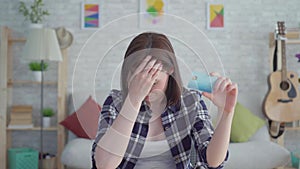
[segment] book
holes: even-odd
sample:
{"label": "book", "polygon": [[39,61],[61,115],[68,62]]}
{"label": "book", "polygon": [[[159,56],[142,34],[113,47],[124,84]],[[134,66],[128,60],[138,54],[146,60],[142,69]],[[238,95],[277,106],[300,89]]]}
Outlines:
{"label": "book", "polygon": [[32,108],[33,109],[31,105],[15,105],[11,107],[11,112],[32,112]]}
{"label": "book", "polygon": [[28,129],[33,128],[33,124],[18,125],[15,125],[9,124],[7,128],[10,129]]}
{"label": "book", "polygon": [[32,112],[21,112],[15,113],[17,112],[12,112],[10,113],[10,117],[11,121],[13,119],[21,119],[19,120],[24,119],[30,119],[31,121],[32,117]]}
{"label": "book", "polygon": [[11,122],[8,124],[17,125],[21,125],[32,124],[32,120],[30,119],[14,119],[9,121]]}

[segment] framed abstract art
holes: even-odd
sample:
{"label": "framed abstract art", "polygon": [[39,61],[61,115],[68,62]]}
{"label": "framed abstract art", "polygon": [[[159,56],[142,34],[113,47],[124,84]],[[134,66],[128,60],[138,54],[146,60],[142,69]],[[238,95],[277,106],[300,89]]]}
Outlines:
{"label": "framed abstract art", "polygon": [[167,11],[167,4],[168,6],[167,0],[139,0],[139,14],[140,12],[139,19],[139,23],[141,27],[150,26],[162,25],[163,23],[163,17],[164,15]]}
{"label": "framed abstract art", "polygon": [[93,3],[82,3],[81,20],[81,28],[84,29],[96,29],[100,27],[100,9],[99,4]]}
{"label": "framed abstract art", "polygon": [[224,5],[222,4],[214,4],[208,3],[207,6],[207,29],[224,29]]}

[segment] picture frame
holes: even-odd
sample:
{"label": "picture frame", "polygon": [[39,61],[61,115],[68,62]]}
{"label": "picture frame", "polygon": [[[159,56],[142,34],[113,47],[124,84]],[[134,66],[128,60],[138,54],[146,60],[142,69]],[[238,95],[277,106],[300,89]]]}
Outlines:
{"label": "picture frame", "polygon": [[224,29],[225,24],[224,9],[224,4],[220,3],[207,3],[207,29],[220,30]]}
{"label": "picture frame", "polygon": [[81,2],[81,29],[96,29],[100,28],[100,21],[101,17],[100,12],[100,5],[97,3],[87,3],[83,2],[82,4]]}
{"label": "picture frame", "polygon": [[139,0],[139,26],[143,28],[148,27],[163,26],[164,24],[164,16],[167,12],[168,8],[168,0],[158,0],[154,1],[144,0]]}

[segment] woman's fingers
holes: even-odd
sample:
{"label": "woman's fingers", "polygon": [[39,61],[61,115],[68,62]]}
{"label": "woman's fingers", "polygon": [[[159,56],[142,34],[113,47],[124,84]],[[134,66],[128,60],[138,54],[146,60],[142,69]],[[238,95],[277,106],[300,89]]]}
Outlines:
{"label": "woman's fingers", "polygon": [[[150,82],[149,85],[152,86],[152,85],[156,79],[159,74],[159,73],[162,69],[162,64],[160,63],[156,63],[156,60],[152,60],[148,62],[146,66],[141,72],[136,74],[136,75],[131,76],[131,77],[128,82],[128,86],[132,81],[134,79],[138,80],[136,81],[141,81],[145,82],[146,79],[149,79],[146,81]],[[149,83],[143,83],[146,85]]]}
{"label": "woman's fingers", "polygon": [[146,57],[140,64],[129,78],[128,81],[128,86],[129,86],[133,79],[136,78],[137,75],[141,73],[145,70],[145,66],[147,65],[150,60],[152,56],[150,56],[150,55]]}
{"label": "woman's fingers", "polygon": [[225,78],[221,84],[220,87],[220,91],[222,91],[226,90],[227,87],[232,84],[231,80],[229,78]]}
{"label": "woman's fingers", "polygon": [[152,76],[153,82],[154,83],[157,78],[158,78],[159,74],[162,70],[162,66],[163,67],[161,64]]}
{"label": "woman's fingers", "polygon": [[225,78],[223,77],[219,77],[216,81],[214,85],[213,90],[215,91],[219,90],[219,88],[221,84]]}
{"label": "woman's fingers", "polygon": [[221,75],[219,73],[215,72],[210,72],[209,75],[212,76],[220,77]]}
{"label": "woman's fingers", "polygon": [[161,63],[156,63],[150,70],[148,73],[150,77],[152,77],[156,74],[159,74],[157,73],[160,68],[160,71],[162,66]]}
{"label": "woman's fingers", "polygon": [[227,90],[226,88],[227,92],[229,92],[233,90],[237,89],[237,84],[235,83],[233,83],[229,86],[228,86]]}
{"label": "woman's fingers", "polygon": [[214,87],[214,91],[223,91],[227,90],[227,87],[232,84],[231,80],[228,78],[223,77],[219,77],[217,81],[215,83]]}
{"label": "woman's fingers", "polygon": [[143,72],[148,73],[152,70],[151,69],[155,66],[157,60],[155,59],[150,61],[149,61],[147,65],[145,67],[143,71]]}
{"label": "woman's fingers", "polygon": [[147,76],[150,74],[148,74],[149,72],[155,64],[156,63],[156,59],[152,60],[151,61],[152,56],[150,55],[148,55],[140,64],[136,69],[132,75],[129,80],[129,82],[137,75],[140,73],[144,74],[143,75],[143,76]]}
{"label": "woman's fingers", "polygon": [[148,55],[141,63],[136,69],[134,73],[133,72],[133,76],[143,71],[148,63],[152,57],[151,55]]}

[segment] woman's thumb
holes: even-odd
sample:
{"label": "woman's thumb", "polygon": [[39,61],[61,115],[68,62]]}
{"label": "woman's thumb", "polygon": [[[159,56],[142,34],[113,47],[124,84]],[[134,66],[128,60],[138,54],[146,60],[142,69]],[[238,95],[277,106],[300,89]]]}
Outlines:
{"label": "woman's thumb", "polygon": [[202,92],[202,95],[206,97],[211,100],[212,100],[212,94],[207,92]]}

